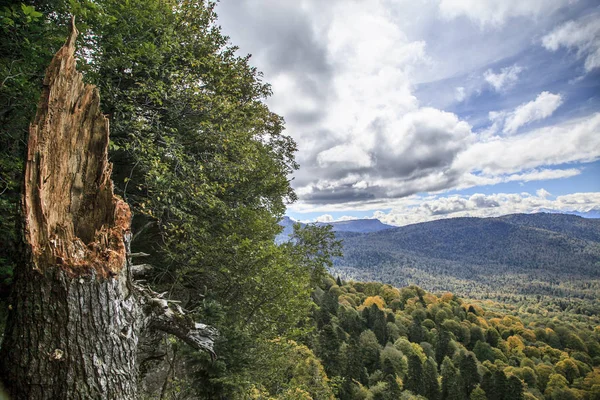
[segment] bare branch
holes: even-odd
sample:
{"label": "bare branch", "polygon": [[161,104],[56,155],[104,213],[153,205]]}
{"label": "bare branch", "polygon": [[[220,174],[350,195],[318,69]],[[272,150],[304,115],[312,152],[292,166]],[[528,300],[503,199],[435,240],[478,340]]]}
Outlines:
{"label": "bare branch", "polygon": [[133,265],[130,267],[130,271],[133,278],[136,278],[144,276],[148,273],[153,269],[153,266],[149,264],[140,264],[138,265]]}
{"label": "bare branch", "polygon": [[214,350],[214,343],[218,335],[218,331],[214,328],[207,325],[195,322],[176,302],[171,301],[161,298],[164,294],[158,294],[150,289],[136,285],[140,293],[144,297],[146,305],[145,309],[148,319],[148,328],[155,329],[173,335],[186,343],[195,349],[205,351],[209,353],[212,360],[216,360],[216,354]]}

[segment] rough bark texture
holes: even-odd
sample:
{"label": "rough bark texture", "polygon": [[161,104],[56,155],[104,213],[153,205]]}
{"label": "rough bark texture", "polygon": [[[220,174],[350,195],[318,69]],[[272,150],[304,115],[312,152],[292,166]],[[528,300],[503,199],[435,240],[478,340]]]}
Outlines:
{"label": "rough bark texture", "polygon": [[73,23],[71,35],[48,67],[37,115],[30,128],[22,203],[25,252],[23,264],[16,272],[14,293],[0,356],[0,373],[6,389],[12,399],[136,399],[138,379],[137,353],[140,335],[145,330],[161,330],[174,335],[196,348],[212,352],[214,330],[189,319],[180,308],[148,289],[131,282],[128,255],[128,241],[131,215],[128,205],[114,195],[107,153],[109,140],[108,121],[100,112],[98,89],[83,83],[81,74],[76,71],[74,48],[77,33]]}
{"label": "rough bark texture", "polygon": [[3,376],[7,391],[15,399],[134,399],[136,394],[137,374],[136,358],[139,323],[139,309],[133,296],[126,300],[127,291],[121,279],[102,279],[95,275],[76,278],[59,268],[46,268],[44,272],[28,271],[18,280],[17,295],[12,304],[13,309],[2,350]]}

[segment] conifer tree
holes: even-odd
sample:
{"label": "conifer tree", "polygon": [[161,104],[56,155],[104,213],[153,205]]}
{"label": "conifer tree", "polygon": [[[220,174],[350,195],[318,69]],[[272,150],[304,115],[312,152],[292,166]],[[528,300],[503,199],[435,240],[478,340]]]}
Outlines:
{"label": "conifer tree", "polygon": [[416,394],[425,395],[425,383],[423,379],[423,366],[419,357],[415,354],[408,355],[408,374],[405,386],[406,388]]}
{"label": "conifer tree", "polygon": [[523,391],[524,389],[523,384],[519,378],[515,375],[511,375],[508,379],[507,384],[507,389],[506,393],[504,397],[505,400],[524,400],[524,395]]}
{"label": "conifer tree", "polygon": [[426,361],[424,366],[423,375],[423,380],[425,388],[423,395],[429,400],[438,400],[441,394],[439,385],[438,376],[437,365],[435,361],[431,356]]}
{"label": "conifer tree", "polygon": [[481,389],[485,392],[487,397],[491,400],[493,396],[492,394],[494,390],[494,378],[492,372],[488,370],[486,370],[483,375],[481,381],[481,386],[480,384]]}
{"label": "conifer tree", "polygon": [[438,336],[436,346],[436,362],[441,365],[446,356],[452,356],[450,349],[451,335],[449,331],[444,327],[441,324],[438,329]]}
{"label": "conifer tree", "polygon": [[470,400],[487,400],[487,398],[484,390],[479,386],[477,386],[471,393],[469,399]]}
{"label": "conifer tree", "polygon": [[476,385],[480,384],[480,377],[477,368],[477,361],[473,353],[468,352],[461,357],[459,364],[460,373],[464,391],[468,396],[472,392]]}
{"label": "conifer tree", "polygon": [[505,396],[508,390],[508,384],[506,376],[503,370],[497,369],[493,374],[493,389],[489,391],[486,390],[489,400],[509,400]]}
{"label": "conifer tree", "polygon": [[340,341],[332,325],[327,323],[320,332],[319,337],[318,355],[323,362],[326,371],[328,376],[340,375],[340,354],[339,356]]}
{"label": "conifer tree", "polygon": [[458,370],[450,359],[449,357],[445,357],[443,361],[441,370],[442,376],[442,400],[465,400],[466,396],[462,388],[460,374]]}

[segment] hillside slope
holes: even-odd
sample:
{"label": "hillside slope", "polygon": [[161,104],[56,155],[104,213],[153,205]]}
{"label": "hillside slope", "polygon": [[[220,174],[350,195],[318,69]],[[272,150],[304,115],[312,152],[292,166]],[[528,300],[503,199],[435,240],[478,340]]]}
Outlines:
{"label": "hillside slope", "polygon": [[399,285],[417,284],[427,289],[436,291],[451,290],[466,296],[477,294],[536,294],[593,299],[600,294],[600,219],[586,219],[573,215],[540,213],[536,214],[517,214],[494,218],[455,218],[411,225],[373,233],[337,233],[344,243],[344,258],[336,260],[336,272],[348,277],[364,280],[378,280]]}
{"label": "hillside slope", "polygon": [[[373,233],[394,228],[395,227],[383,223],[377,219],[356,219],[352,220],[331,222],[319,222],[315,224],[318,226],[324,226],[331,225],[333,232]],[[282,231],[277,237],[275,242],[280,243],[287,241],[289,237],[293,232],[293,226],[296,221],[286,216],[278,223],[283,227]],[[305,225],[303,222],[301,225]]]}

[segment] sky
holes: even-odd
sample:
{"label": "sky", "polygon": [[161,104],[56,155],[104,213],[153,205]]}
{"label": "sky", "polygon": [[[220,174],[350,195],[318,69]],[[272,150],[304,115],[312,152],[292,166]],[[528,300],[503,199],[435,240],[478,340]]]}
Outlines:
{"label": "sky", "polygon": [[600,214],[600,4],[593,0],[221,0],[216,9],[222,30],[238,48],[239,55],[252,54],[251,64],[264,73],[264,80],[272,85],[273,95],[266,101],[271,110],[285,117],[287,134],[294,138],[299,148],[296,158],[300,165],[291,182],[300,200],[288,206],[287,216],[304,221],[329,221],[371,217],[396,226],[444,218],[469,216],[484,217],[544,211]]}

